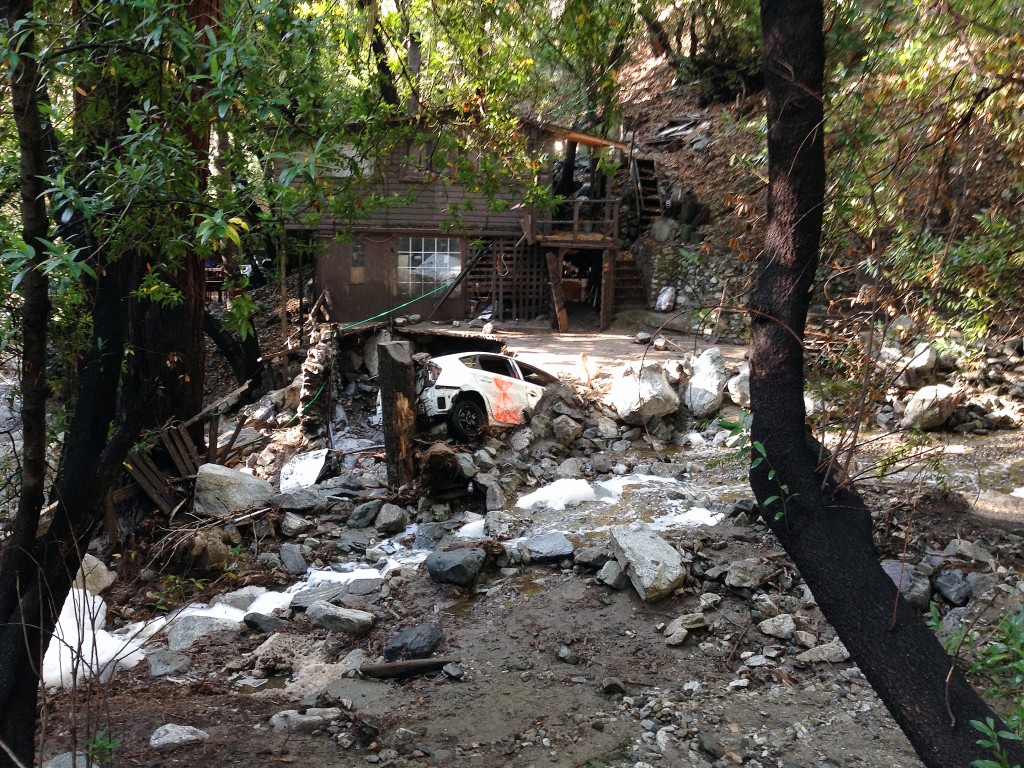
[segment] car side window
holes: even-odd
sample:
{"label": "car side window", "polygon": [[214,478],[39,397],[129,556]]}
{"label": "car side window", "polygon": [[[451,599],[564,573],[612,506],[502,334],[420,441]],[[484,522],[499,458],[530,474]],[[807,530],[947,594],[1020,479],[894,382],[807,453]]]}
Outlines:
{"label": "car side window", "polygon": [[499,357],[481,356],[479,359],[480,368],[485,371],[496,374],[512,378],[519,378],[518,372],[508,359]]}

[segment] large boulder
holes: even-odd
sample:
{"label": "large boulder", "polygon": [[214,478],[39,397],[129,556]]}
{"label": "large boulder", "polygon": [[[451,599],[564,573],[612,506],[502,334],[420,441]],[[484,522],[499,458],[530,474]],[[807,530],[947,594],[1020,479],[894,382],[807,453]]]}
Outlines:
{"label": "large boulder", "polygon": [[194,513],[201,517],[221,518],[267,504],[269,499],[274,493],[274,488],[269,482],[255,476],[215,464],[203,464],[198,468],[194,494]]}
{"label": "large boulder", "polygon": [[687,578],[687,570],[680,553],[645,523],[637,522],[624,526],[613,526],[610,535],[613,554],[642,599],[647,602],[654,602],[670,595]]}
{"label": "large boulder", "polygon": [[480,571],[486,557],[485,550],[478,548],[463,548],[444,551],[435,551],[430,554],[426,561],[427,570],[432,580],[439,583],[448,583],[463,587],[468,587],[472,585]]}
{"label": "large boulder", "polygon": [[729,379],[727,383],[727,389],[730,397],[735,404],[742,408],[746,409],[750,409],[750,391],[749,368],[749,364],[744,364],[740,366],[738,374]]}
{"label": "large boulder", "polygon": [[714,415],[722,405],[723,396],[728,380],[725,368],[725,362],[719,348],[710,348],[702,353],[693,363],[693,371],[684,393],[684,404],[696,418],[701,419]]}
{"label": "large boulder", "polygon": [[945,424],[953,414],[960,400],[960,393],[949,386],[940,384],[923,387],[916,392],[906,406],[900,426],[904,429],[920,429],[925,430],[938,428]]}
{"label": "large boulder", "polygon": [[646,363],[641,366],[629,364],[621,368],[612,383],[608,397],[609,403],[615,410],[620,419],[628,424],[641,425],[653,418],[670,414],[676,412],[679,407],[679,398],[669,381],[662,367],[656,363]]}

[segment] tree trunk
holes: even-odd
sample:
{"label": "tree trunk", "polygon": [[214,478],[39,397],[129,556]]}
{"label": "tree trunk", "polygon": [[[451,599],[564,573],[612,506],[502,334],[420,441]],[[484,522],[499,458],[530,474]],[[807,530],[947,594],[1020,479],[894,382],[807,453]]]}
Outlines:
{"label": "tree trunk", "polygon": [[389,485],[396,489],[410,482],[414,475],[413,446],[416,434],[415,420],[416,398],[413,364],[409,344],[405,342],[388,342],[378,344],[378,354],[379,380],[381,392],[383,420],[382,427],[384,433]]}
{"label": "tree trunk", "polygon": [[[768,220],[761,271],[752,303],[751,393],[754,447],[751,482],[763,516],[797,566],[820,607],[925,764],[932,768],[960,768],[993,755],[976,744],[980,735],[969,722],[995,716],[957,670],[951,670],[952,660],[881,568],[872,543],[870,513],[852,487],[842,487],[827,476],[827,459],[806,432],[803,399],[803,337],[818,256],[825,186],[822,89],[824,64],[823,17],[821,0],[762,0],[769,159]],[[1018,742],[1008,742],[1011,763],[1024,760]]]}
{"label": "tree trunk", "polygon": [[204,331],[212,339],[231,368],[239,386],[249,380],[249,386],[242,398],[250,403],[263,389],[263,377],[264,365],[255,328],[243,340],[228,330],[221,319],[207,309],[204,313]]}

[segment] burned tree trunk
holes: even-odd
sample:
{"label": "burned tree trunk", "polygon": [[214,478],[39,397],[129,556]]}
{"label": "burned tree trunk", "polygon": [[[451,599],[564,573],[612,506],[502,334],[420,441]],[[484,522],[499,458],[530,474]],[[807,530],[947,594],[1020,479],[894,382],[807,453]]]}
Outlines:
{"label": "burned tree trunk", "polygon": [[390,486],[397,488],[407,484],[414,478],[413,445],[416,433],[415,420],[416,397],[413,366],[409,344],[405,342],[387,342],[378,344],[378,376],[380,384],[388,478]]}
{"label": "burned tree trunk", "polygon": [[[979,734],[969,722],[994,716],[880,566],[872,541],[871,514],[855,491],[832,478],[821,450],[807,433],[803,400],[803,337],[818,256],[825,186],[822,95],[824,60],[821,0],[762,0],[762,12],[767,100],[769,183],[768,221],[761,272],[752,302],[751,390],[754,452],[750,481],[765,520],[796,564],[823,612],[924,762],[931,768],[960,768],[993,756],[977,744]],[[1012,762],[1024,760],[1018,741],[1004,745]]]}

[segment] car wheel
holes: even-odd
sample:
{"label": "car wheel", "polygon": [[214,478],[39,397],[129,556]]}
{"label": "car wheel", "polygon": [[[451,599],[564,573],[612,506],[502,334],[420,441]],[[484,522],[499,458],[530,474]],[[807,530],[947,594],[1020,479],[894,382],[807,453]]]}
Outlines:
{"label": "car wheel", "polygon": [[486,423],[486,414],[482,406],[477,402],[468,398],[461,398],[455,402],[449,415],[449,428],[458,439],[469,441],[477,438],[482,428]]}

